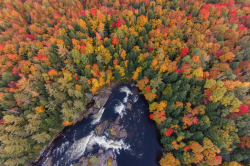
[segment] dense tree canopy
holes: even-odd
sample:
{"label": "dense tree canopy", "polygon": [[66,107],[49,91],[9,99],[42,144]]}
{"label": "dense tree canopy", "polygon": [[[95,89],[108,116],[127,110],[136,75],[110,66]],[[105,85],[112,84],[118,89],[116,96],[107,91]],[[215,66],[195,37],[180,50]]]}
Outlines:
{"label": "dense tree canopy", "polygon": [[0,122],[0,163],[7,166],[22,165],[32,160],[57,132],[65,126],[71,125],[73,121],[88,111],[85,106],[89,101],[85,93],[97,95],[99,91],[107,87],[114,81],[118,82],[123,81],[133,80],[149,102],[150,118],[156,121],[161,137],[161,142],[165,150],[159,163],[163,166],[172,165],[241,165],[250,163],[250,116],[249,112],[250,102],[249,94],[250,80],[250,0],[244,0],[130,0],[121,1],[115,0],[36,0],[0,0]]}

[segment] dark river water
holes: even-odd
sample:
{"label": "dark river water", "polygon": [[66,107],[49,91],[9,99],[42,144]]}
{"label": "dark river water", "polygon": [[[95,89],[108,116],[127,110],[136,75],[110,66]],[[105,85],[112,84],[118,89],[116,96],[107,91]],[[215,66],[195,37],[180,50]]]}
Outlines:
{"label": "dark river water", "polygon": [[[69,166],[79,162],[80,157],[86,156],[90,153],[95,154],[100,148],[113,149],[118,166],[158,166],[159,161],[163,152],[163,149],[161,145],[157,127],[154,121],[149,118],[148,104],[143,95],[136,95],[131,92],[131,88],[135,85],[131,84],[121,84],[111,91],[112,92],[106,104],[103,108],[104,110],[103,114],[98,118],[101,119],[94,124],[92,122],[96,119],[92,115],[73,126],[67,127],[58,138],[56,138],[51,149],[51,156],[45,156],[39,161],[43,161],[36,165],[44,166],[47,160],[52,157],[52,166]],[[121,122],[128,134],[126,138],[116,140],[112,146],[105,143],[110,140],[107,134],[103,134],[102,138],[97,136],[93,131],[95,130],[96,126],[106,120],[113,123],[119,115],[122,116]],[[132,110],[129,110],[125,105],[126,101],[132,104]],[[91,143],[92,148],[89,147]]]}

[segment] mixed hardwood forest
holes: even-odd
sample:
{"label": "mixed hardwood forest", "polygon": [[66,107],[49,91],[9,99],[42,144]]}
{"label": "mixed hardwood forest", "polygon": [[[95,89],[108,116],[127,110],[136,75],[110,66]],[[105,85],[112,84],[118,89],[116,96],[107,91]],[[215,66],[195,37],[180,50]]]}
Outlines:
{"label": "mixed hardwood forest", "polygon": [[53,136],[65,126],[71,125],[73,120],[86,113],[86,105],[89,101],[85,94],[90,93],[95,95],[113,82],[126,82],[132,80],[136,81],[137,85],[148,101],[151,114],[150,118],[156,122],[161,136],[161,142],[165,150],[160,161],[161,166],[189,165],[210,166],[218,165],[231,166],[250,165],[250,116],[249,112],[250,102],[249,94],[250,78],[250,0],[104,0],[0,0],[0,131],[0,164],[7,166],[24,165],[36,157]]}

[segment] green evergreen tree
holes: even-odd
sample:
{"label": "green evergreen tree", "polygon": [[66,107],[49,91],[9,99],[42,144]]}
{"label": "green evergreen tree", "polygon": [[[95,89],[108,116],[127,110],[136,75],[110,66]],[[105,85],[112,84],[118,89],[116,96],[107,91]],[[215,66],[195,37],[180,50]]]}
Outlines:
{"label": "green evergreen tree", "polygon": [[147,34],[145,37],[144,35],[143,41],[144,43],[148,43],[148,39]]}
{"label": "green evergreen tree", "polygon": [[111,55],[114,55],[115,51],[112,46],[113,45],[109,45],[108,49],[109,49]]}
{"label": "green evergreen tree", "polygon": [[148,14],[148,19],[151,20],[149,19],[154,19],[155,17],[155,15],[153,11],[151,9]]}
{"label": "green evergreen tree", "polygon": [[143,27],[142,32],[141,30],[140,36],[144,36],[144,38],[147,34],[147,30]]}
{"label": "green evergreen tree", "polygon": [[144,73],[144,77],[145,75],[148,79],[152,79],[154,74],[156,73],[148,68],[144,71],[143,75]]}
{"label": "green evergreen tree", "polygon": [[69,37],[72,39],[76,39],[76,34],[71,30],[69,34]]}
{"label": "green evergreen tree", "polygon": [[175,72],[173,73],[170,75],[169,75],[167,80],[165,80],[165,82],[166,84],[175,82],[178,78],[178,74],[179,73]]}
{"label": "green evergreen tree", "polygon": [[167,107],[166,110],[166,115],[169,116],[170,116],[170,112],[171,114],[172,112],[174,109],[174,107],[175,103],[173,102],[169,102]]}
{"label": "green evergreen tree", "polygon": [[134,73],[131,73],[135,71],[135,66],[133,62],[134,61],[129,61],[128,64],[128,73],[130,76]]}
{"label": "green evergreen tree", "polygon": [[144,48],[144,43],[141,39],[140,41],[139,39],[138,44],[141,50],[142,49]]}
{"label": "green evergreen tree", "polygon": [[116,67],[114,72],[115,80],[118,81],[120,80],[120,74],[118,69]]}
{"label": "green evergreen tree", "polygon": [[12,72],[3,72],[2,75],[2,81],[5,81],[6,83],[10,83],[10,81],[17,81],[19,78],[19,76],[11,73]]}
{"label": "green evergreen tree", "polygon": [[127,48],[127,52],[131,51],[135,44],[135,40],[133,36],[131,36],[128,41]]}
{"label": "green evergreen tree", "polygon": [[52,64],[56,64],[60,62],[61,62],[62,58],[53,53],[52,52],[49,56],[48,54],[48,57],[50,61]]}
{"label": "green evergreen tree", "polygon": [[76,39],[78,40],[83,39],[83,36],[78,32],[76,32]]}
{"label": "green evergreen tree", "polygon": [[[8,87],[7,82],[1,80],[0,83],[0,87],[7,87],[7,85]],[[6,79],[6,78],[5,77],[5,79]]]}
{"label": "green evergreen tree", "polygon": [[79,25],[74,21],[73,20],[72,25],[75,31],[79,31],[80,29]]}
{"label": "green evergreen tree", "polygon": [[134,4],[133,8],[138,9],[140,8],[140,3],[138,1]]}

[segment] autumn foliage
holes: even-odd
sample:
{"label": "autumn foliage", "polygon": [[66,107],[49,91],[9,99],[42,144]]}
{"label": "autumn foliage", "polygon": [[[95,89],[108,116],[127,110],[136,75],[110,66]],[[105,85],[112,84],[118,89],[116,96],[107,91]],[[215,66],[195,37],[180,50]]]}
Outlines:
{"label": "autumn foliage", "polygon": [[203,0],[189,1],[173,0],[169,1],[153,0],[97,1],[66,0],[62,2],[58,0],[33,1],[29,0],[0,1],[0,122],[1,134],[0,141],[1,145],[0,160],[2,165],[23,165],[32,160],[52,137],[65,126],[69,126],[78,118],[89,113],[85,106],[90,102],[87,96],[98,95],[100,91],[116,82],[123,82],[134,81],[136,85],[149,103],[150,118],[157,123],[161,137],[161,142],[164,148],[164,153],[159,161],[161,165],[250,165],[250,148],[249,143],[250,127],[249,123],[250,91],[250,37],[249,33],[250,23],[250,6],[248,0]]}

